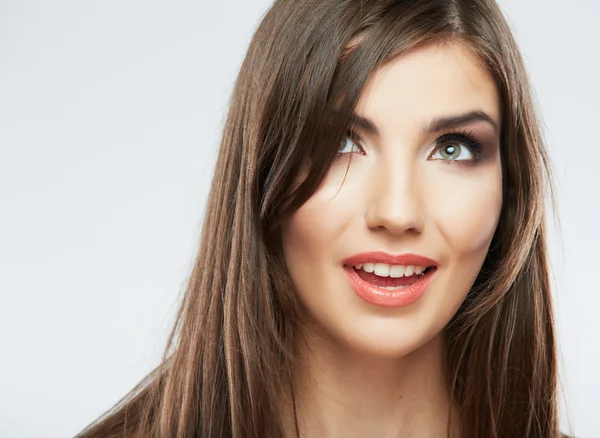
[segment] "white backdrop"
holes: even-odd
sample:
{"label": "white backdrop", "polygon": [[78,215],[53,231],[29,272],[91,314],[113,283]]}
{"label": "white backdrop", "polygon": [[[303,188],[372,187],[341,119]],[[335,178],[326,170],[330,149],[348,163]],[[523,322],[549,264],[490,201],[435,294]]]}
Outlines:
{"label": "white backdrop", "polygon": [[[201,1],[112,0],[85,2],[78,0],[0,0],[0,438],[71,437],[118,400],[157,363],[176,310],[175,304],[190,270],[229,95],[251,35],[270,0]],[[565,430],[569,420],[577,437],[600,437],[600,424],[597,420],[600,388],[600,288],[593,278],[600,241],[600,164],[596,124],[600,119],[600,34],[596,26],[600,16],[600,1],[506,0],[501,1],[523,50],[545,123],[546,135],[557,173],[564,246],[554,237],[551,246],[557,297],[557,317],[564,368],[563,379],[569,416],[562,415]]]}

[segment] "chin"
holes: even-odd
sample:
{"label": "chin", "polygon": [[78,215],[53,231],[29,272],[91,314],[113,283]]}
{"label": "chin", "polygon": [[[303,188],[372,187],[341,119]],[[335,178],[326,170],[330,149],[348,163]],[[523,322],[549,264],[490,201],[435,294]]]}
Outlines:
{"label": "chin", "polygon": [[389,316],[385,317],[372,315],[359,317],[348,314],[342,320],[337,319],[335,326],[331,327],[331,319],[328,327],[322,327],[318,330],[325,333],[323,338],[330,344],[330,348],[336,350],[341,354],[365,356],[389,359],[404,357],[422,349],[442,335],[443,327],[431,326],[431,321],[419,320],[415,318],[402,319],[397,316]]}

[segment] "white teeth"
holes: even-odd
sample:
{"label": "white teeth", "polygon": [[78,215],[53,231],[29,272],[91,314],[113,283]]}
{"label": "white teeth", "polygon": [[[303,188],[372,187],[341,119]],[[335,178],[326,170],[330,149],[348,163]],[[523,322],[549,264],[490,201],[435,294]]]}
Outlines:
{"label": "white teeth", "polygon": [[384,277],[388,277],[390,274],[390,265],[388,265],[380,263],[376,263],[374,271],[376,275]]}
{"label": "white teeth", "polygon": [[382,277],[390,277],[395,278],[412,276],[413,274],[420,275],[427,267],[422,266],[404,265],[391,265],[380,263],[366,263],[355,265],[355,269],[361,269],[369,273],[375,273],[375,275]]}
{"label": "white teeth", "polygon": [[362,268],[365,272],[372,273],[374,270],[374,266],[376,266],[372,263],[365,263],[366,264],[363,264]]}
{"label": "white teeth", "polygon": [[391,267],[390,272],[390,277],[394,278],[398,278],[404,276],[405,272],[405,266],[399,265],[395,265]]}

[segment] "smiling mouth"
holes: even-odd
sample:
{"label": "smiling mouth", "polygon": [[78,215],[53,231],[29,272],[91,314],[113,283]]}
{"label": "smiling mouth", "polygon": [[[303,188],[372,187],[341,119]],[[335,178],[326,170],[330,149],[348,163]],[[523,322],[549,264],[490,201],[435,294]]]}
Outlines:
{"label": "smiling mouth", "polygon": [[[433,266],[424,267],[424,269],[418,269],[419,273],[415,272],[404,272],[399,273],[392,277],[389,272],[378,273],[374,272],[367,272],[372,269],[367,268],[367,270],[363,269],[363,265],[357,265],[359,266],[347,267],[354,270],[361,279],[379,288],[391,290],[401,289],[402,288],[413,284],[417,282],[427,274],[437,268]],[[399,276],[398,274],[403,274]]]}

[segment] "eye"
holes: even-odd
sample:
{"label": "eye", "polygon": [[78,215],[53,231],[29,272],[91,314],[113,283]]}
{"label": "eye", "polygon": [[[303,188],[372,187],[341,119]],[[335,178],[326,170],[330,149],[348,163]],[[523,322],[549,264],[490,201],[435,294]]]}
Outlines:
{"label": "eye", "polygon": [[360,145],[359,145],[361,141],[359,137],[354,133],[352,131],[348,131],[344,137],[338,149],[338,154],[344,154],[356,152],[362,153],[364,151]]}
{"label": "eye", "polygon": [[437,148],[436,154],[432,155],[432,158],[450,160],[455,160],[459,161],[466,160],[472,160],[473,156],[470,150],[463,145],[459,143],[450,143]]}
{"label": "eye", "polygon": [[[436,141],[435,153],[430,157],[433,159],[440,159],[446,161],[456,161],[469,163],[474,163],[483,159],[483,147],[480,142],[475,139],[473,135],[466,133],[453,133],[445,134]],[[459,164],[466,164],[464,163],[456,163]]]}

